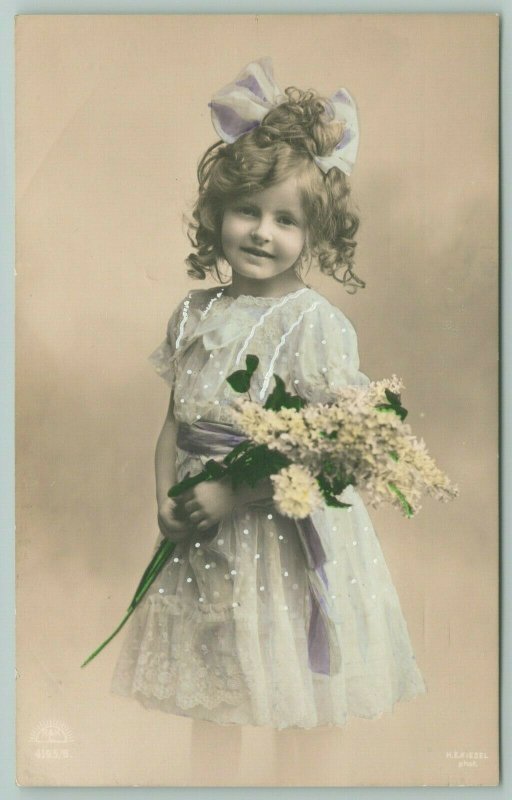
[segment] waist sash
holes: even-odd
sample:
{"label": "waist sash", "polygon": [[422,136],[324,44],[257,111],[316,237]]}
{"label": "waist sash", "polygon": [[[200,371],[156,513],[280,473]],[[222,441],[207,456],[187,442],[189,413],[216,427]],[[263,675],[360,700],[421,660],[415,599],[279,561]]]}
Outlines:
{"label": "waist sash", "polygon": [[[339,673],[341,666],[341,656],[336,629],[331,617],[328,593],[328,582],[324,567],[326,556],[320,537],[311,517],[299,520],[293,519],[305,558],[311,607],[308,636],[308,645],[309,665],[313,672],[329,675]],[[201,455],[211,458],[224,457],[238,444],[247,439],[244,435],[236,433],[232,425],[201,420],[190,425],[179,422],[177,434],[177,447],[193,455]]]}

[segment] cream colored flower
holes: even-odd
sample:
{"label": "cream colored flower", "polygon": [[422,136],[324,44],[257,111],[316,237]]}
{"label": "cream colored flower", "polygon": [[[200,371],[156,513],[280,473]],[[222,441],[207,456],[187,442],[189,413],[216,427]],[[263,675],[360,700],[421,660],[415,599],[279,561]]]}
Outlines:
{"label": "cream colored flower", "polygon": [[279,512],[284,515],[297,519],[302,519],[308,516],[322,504],[322,497],[315,479],[306,469],[296,464],[292,464],[275,475],[271,476],[274,492],[273,490],[274,501]]}
{"label": "cream colored flower", "polygon": [[285,455],[294,464],[282,473],[275,486],[283,508],[282,513],[297,517],[297,509],[309,508],[308,492],[312,485],[321,503],[321,496],[314,476],[319,476],[327,459],[346,475],[352,475],[354,484],[365,491],[373,506],[387,501],[404,510],[397,492],[390,489],[390,483],[405,497],[416,512],[420,508],[420,498],[425,491],[437,499],[445,501],[456,496],[458,490],[441,471],[428,453],[424,441],[415,437],[409,425],[392,411],[383,411],[376,408],[376,404],[387,403],[386,389],[398,395],[404,384],[394,374],[390,379],[373,382],[366,386],[351,385],[337,389],[335,402],[331,404],[310,404],[300,410],[284,408],[278,411],[270,411],[253,402],[241,398],[234,413],[236,425],[253,441]]}

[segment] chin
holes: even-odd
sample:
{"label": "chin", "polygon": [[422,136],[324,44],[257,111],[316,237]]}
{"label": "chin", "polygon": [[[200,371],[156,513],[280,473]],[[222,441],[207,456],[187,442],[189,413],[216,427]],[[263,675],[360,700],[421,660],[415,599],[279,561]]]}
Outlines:
{"label": "chin", "polygon": [[233,273],[234,272],[241,276],[253,279],[257,279],[262,280],[271,278],[275,276],[273,272],[267,269],[263,266],[254,265],[253,267],[245,267],[241,269],[233,269]]}

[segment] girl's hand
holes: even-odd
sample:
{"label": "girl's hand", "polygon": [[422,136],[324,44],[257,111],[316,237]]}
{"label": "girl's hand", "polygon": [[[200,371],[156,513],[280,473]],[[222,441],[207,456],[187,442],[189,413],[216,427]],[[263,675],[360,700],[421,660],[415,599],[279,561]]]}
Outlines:
{"label": "girl's hand", "polygon": [[186,520],[176,518],[175,513],[177,510],[178,505],[174,499],[167,497],[158,505],[158,523],[160,530],[165,537],[174,542],[180,541],[186,538],[192,533]]}
{"label": "girl's hand", "polygon": [[205,531],[217,524],[233,510],[236,504],[236,497],[229,481],[221,480],[219,481],[206,481],[198,484],[183,495],[185,512],[191,524],[199,531]]}

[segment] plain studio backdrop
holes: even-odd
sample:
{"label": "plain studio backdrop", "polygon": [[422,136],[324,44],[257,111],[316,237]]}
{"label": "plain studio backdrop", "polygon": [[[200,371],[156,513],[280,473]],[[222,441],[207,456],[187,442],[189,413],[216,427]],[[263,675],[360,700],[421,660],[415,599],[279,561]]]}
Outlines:
{"label": "plain studio backdrop", "polygon": [[[498,16],[468,15],[171,16],[21,16],[17,22],[17,777],[23,785],[431,785],[496,783],[498,769]],[[358,104],[361,132],[359,156],[351,182],[361,219],[355,270],[368,285],[353,296],[332,280],[311,272],[306,280],[345,312],[358,332],[361,368],[372,380],[397,374],[404,379],[403,401],[416,435],[424,437],[430,452],[461,490],[458,500],[446,505],[425,497],[422,510],[410,521],[391,508],[370,511],[398,592],[427,693],[376,720],[351,719],[345,728],[275,731],[269,728],[226,727],[146,710],[133,700],[109,695],[109,684],[124,631],[84,670],[79,665],[118,624],[157,539],[153,466],[154,446],[167,409],[168,389],[145,359],[162,339],[170,312],[189,289],[214,284],[189,280],[183,261],[190,251],[182,215],[190,213],[195,196],[197,161],[216,137],[207,106],[213,92],[234,78],[249,61],[270,55],[278,85],[314,88],[327,95],[344,85]]]}

